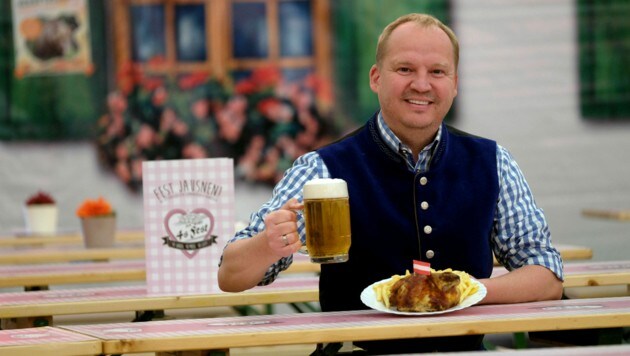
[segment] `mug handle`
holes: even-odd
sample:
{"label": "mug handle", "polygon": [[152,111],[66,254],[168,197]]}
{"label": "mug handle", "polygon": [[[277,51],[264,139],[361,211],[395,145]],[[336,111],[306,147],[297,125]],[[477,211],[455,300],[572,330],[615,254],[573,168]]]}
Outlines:
{"label": "mug handle", "polygon": [[[297,252],[302,255],[308,255],[308,250],[306,245],[306,241],[302,241],[302,245],[298,251]],[[301,210],[294,210],[294,211],[298,217],[298,220],[300,217],[303,221],[304,220],[303,211]]]}

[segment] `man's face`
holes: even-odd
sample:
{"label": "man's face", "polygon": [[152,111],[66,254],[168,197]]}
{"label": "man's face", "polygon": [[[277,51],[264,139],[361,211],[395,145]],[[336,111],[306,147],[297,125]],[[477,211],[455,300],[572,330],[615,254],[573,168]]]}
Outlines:
{"label": "man's face", "polygon": [[449,110],[457,93],[457,76],[455,68],[453,48],[447,34],[437,27],[424,28],[414,23],[405,23],[396,28],[391,35],[386,46],[386,53],[380,65],[373,66],[370,72],[370,87],[378,96],[383,116],[389,127],[398,135],[406,136],[411,130],[424,129],[436,130]]}

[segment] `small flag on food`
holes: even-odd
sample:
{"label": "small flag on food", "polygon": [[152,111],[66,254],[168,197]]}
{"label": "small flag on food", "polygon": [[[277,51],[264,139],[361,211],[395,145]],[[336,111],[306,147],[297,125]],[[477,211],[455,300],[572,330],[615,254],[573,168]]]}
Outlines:
{"label": "small flag on food", "polygon": [[429,275],[431,274],[430,263],[417,260],[413,260],[413,267],[414,273],[421,275]]}

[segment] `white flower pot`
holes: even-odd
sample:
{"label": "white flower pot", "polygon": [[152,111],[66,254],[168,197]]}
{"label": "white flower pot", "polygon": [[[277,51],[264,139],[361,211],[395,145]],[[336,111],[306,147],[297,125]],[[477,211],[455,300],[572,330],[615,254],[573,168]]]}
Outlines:
{"label": "white flower pot", "polygon": [[84,245],[88,248],[111,247],[114,245],[116,225],[116,216],[106,216],[98,217],[81,218],[81,223]]}
{"label": "white flower pot", "polygon": [[24,216],[26,225],[26,229],[29,234],[36,235],[53,235],[57,232],[58,216],[58,207],[54,204],[35,204],[33,205],[28,205],[24,207]]}

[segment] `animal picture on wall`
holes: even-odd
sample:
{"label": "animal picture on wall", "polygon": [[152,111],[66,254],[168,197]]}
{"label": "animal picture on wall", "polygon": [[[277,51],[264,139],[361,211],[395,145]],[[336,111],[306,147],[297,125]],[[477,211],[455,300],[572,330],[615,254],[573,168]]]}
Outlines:
{"label": "animal picture on wall", "polygon": [[90,27],[89,14],[86,0],[52,0],[30,1],[12,0],[15,65],[14,76],[19,79],[26,76],[58,74],[67,73],[83,73],[91,76],[94,70],[91,54]]}

